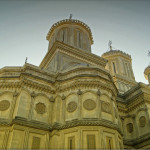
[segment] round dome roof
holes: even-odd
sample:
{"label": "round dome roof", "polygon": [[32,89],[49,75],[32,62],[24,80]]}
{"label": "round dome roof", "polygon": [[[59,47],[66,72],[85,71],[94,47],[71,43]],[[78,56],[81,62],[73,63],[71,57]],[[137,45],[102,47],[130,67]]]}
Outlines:
{"label": "round dome roof", "polygon": [[78,25],[85,29],[89,34],[90,40],[92,45],[94,43],[92,33],[90,27],[84,23],[78,20],[72,19],[67,19],[59,21],[57,23],[53,24],[48,33],[46,37],[46,38],[48,41],[51,36],[54,30],[58,27],[65,24],[73,24]]}

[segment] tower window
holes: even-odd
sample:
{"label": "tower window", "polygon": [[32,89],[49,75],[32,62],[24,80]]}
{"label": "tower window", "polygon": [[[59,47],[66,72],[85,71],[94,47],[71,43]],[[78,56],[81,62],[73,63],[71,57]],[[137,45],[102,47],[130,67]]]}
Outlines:
{"label": "tower window", "polygon": [[128,77],[130,77],[130,73],[129,64],[127,63],[125,63],[126,72]]}
{"label": "tower window", "polygon": [[65,30],[62,30],[62,40],[64,43],[65,39]]}
{"label": "tower window", "polygon": [[77,37],[78,47],[81,48],[81,34],[78,30],[77,35]]}
{"label": "tower window", "polygon": [[111,63],[113,64],[113,69],[115,75],[116,73],[116,71],[115,62]]}
{"label": "tower window", "polygon": [[87,149],[95,149],[96,145],[95,147],[95,135],[87,135]]}

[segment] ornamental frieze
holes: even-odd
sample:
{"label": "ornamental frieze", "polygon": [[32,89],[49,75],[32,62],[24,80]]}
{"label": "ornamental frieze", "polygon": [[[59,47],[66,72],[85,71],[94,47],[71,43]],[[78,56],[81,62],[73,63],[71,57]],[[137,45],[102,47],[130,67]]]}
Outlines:
{"label": "ornamental frieze", "polygon": [[146,123],[146,118],[143,116],[142,115],[139,119],[139,123],[140,127],[145,127]]}
{"label": "ornamental frieze", "polygon": [[7,100],[4,100],[0,101],[0,111],[4,111],[8,109],[10,106],[10,102]]}
{"label": "ornamental frieze", "polygon": [[83,102],[83,106],[85,109],[90,111],[95,109],[96,108],[96,104],[95,101],[91,100],[92,99],[88,99]]}
{"label": "ornamental frieze", "polygon": [[67,111],[70,113],[74,112],[77,108],[77,103],[73,101],[69,103],[68,103],[67,107]]}
{"label": "ornamental frieze", "polygon": [[102,106],[102,111],[107,113],[111,113],[111,107],[109,103],[107,102],[102,102],[101,108]]}
{"label": "ornamental frieze", "polygon": [[44,114],[46,111],[46,107],[44,103],[39,102],[38,104],[37,102],[35,109],[38,114]]}

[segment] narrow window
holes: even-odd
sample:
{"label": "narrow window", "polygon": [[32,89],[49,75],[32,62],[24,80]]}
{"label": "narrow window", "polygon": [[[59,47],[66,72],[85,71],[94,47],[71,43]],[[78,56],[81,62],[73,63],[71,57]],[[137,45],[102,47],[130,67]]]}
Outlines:
{"label": "narrow window", "polygon": [[96,145],[95,147],[95,135],[87,135],[87,149],[95,149]]}
{"label": "narrow window", "polygon": [[113,150],[112,139],[111,137],[110,137],[106,137],[107,145],[107,149],[111,150],[112,148]]}
{"label": "narrow window", "polygon": [[130,77],[130,72],[129,68],[128,63],[125,63],[126,68],[127,76]]}
{"label": "narrow window", "polygon": [[79,48],[81,48],[81,34],[78,30],[77,35],[77,42],[79,43],[77,43]]}
{"label": "narrow window", "polygon": [[116,71],[115,62],[113,62],[113,66],[114,74],[116,74]]}
{"label": "narrow window", "polygon": [[62,33],[62,40],[64,43],[65,39],[65,30],[63,30]]}
{"label": "narrow window", "polygon": [[69,137],[68,142],[69,146],[68,144],[68,149],[73,150],[71,149],[75,149],[75,137]]}

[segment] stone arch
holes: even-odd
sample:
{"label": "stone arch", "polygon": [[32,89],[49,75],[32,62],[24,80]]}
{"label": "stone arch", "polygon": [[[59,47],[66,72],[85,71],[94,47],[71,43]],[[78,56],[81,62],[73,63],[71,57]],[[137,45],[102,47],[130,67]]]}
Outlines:
{"label": "stone arch", "polygon": [[136,118],[136,122],[140,137],[141,135],[142,137],[142,135],[147,133],[147,129],[149,128],[149,118],[148,114],[145,109],[139,109],[141,110],[137,111]]}
{"label": "stone arch", "polygon": [[37,92],[36,97],[38,96],[42,96],[47,98],[48,100],[49,98],[46,94],[42,93],[38,93]]}

